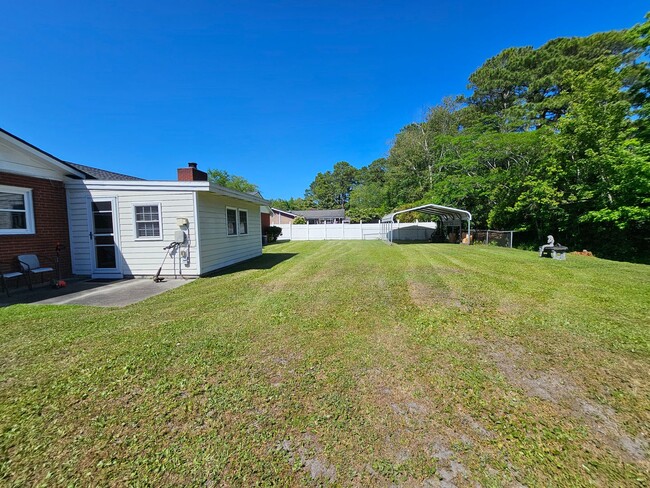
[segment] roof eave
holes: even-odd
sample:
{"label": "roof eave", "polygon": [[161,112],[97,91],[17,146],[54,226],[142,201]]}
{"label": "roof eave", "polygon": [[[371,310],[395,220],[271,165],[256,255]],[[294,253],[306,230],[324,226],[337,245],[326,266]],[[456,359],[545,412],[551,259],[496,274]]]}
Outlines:
{"label": "roof eave", "polygon": [[75,180],[66,183],[66,186],[72,189],[77,188],[100,189],[113,190],[117,191],[122,190],[142,190],[149,191],[153,190],[174,191],[210,191],[209,182],[198,182],[194,181],[188,182],[153,180],[110,180],[88,179],[86,180]]}
{"label": "roof eave", "polygon": [[245,201],[261,205],[265,205],[269,206],[270,202],[258,196],[245,193],[223,187],[207,181],[171,181],[149,180],[90,180],[78,180],[67,183],[68,188],[79,188],[84,187],[90,189],[127,190],[142,190],[149,191],[153,190],[172,191],[181,191],[210,192],[215,194]]}

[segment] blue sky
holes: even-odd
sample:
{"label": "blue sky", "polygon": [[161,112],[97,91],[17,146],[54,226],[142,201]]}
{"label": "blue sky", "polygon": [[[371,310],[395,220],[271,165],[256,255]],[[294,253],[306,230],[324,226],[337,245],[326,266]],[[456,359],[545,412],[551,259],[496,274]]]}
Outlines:
{"label": "blue sky", "polygon": [[404,124],[421,119],[427,107],[438,103],[444,96],[464,93],[469,75],[485,61],[508,46],[539,45],[556,36],[584,36],[594,32],[624,28],[642,22],[649,4],[639,1],[550,1],[524,4],[510,1],[295,1],[170,2],[0,1],[4,21],[0,31],[1,89],[0,127],[63,159],[150,179],[176,179],[176,168],[196,160],[200,169],[219,168],[245,177],[258,185],[267,199],[301,196],[315,175],[344,159],[358,168],[386,155],[393,137]]}

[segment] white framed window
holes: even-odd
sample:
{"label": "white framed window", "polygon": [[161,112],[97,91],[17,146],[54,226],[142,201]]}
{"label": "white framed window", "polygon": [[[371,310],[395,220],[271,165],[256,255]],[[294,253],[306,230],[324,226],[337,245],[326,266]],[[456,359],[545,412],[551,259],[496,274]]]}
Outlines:
{"label": "white framed window", "polygon": [[161,203],[137,203],[133,205],[134,221],[134,235],[136,240],[162,240],[162,230],[161,207]]}
{"label": "white framed window", "polygon": [[239,220],[238,225],[239,233],[240,235],[244,235],[248,234],[248,212],[247,210],[239,209],[238,212],[238,216]]}
{"label": "white framed window", "polygon": [[230,236],[236,236],[238,232],[238,228],[237,209],[228,207],[226,209],[226,213],[227,235]]}
{"label": "white framed window", "polygon": [[32,195],[32,190],[28,188],[24,188],[0,185],[0,235],[23,234],[35,234],[35,229]]}

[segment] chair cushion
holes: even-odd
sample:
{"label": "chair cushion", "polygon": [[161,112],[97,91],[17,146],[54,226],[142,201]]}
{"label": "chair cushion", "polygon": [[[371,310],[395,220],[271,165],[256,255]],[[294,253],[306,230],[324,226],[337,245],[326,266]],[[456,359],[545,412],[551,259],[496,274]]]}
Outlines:
{"label": "chair cushion", "polygon": [[42,273],[47,272],[54,271],[54,269],[50,267],[40,267],[38,268],[32,268],[31,271],[33,273]]}
{"label": "chair cushion", "polygon": [[5,278],[13,278],[18,277],[23,275],[23,273],[19,272],[8,272],[6,273],[2,273],[2,277]]}

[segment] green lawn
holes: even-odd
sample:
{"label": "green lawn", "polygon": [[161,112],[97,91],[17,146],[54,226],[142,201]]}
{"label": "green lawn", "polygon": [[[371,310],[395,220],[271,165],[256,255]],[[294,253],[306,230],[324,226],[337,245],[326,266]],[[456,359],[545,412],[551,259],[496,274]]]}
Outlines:
{"label": "green lawn", "polygon": [[369,485],[438,486],[447,482],[462,486],[550,486],[646,486],[650,482],[648,448],[650,417],[650,335],[649,331],[650,267],[575,256],[563,262],[537,258],[536,253],[490,247],[419,244],[388,246],[378,241],[289,243],[268,246],[264,256],[219,276],[200,280],[122,310],[74,306],[12,306],[0,310],[0,484],[5,485],[261,485]]}

